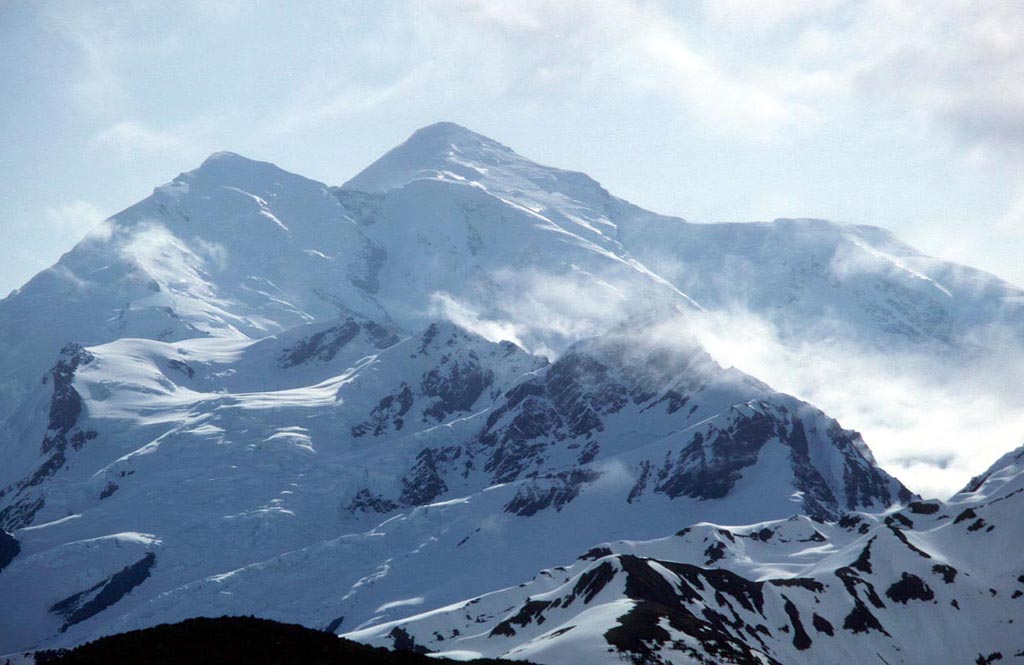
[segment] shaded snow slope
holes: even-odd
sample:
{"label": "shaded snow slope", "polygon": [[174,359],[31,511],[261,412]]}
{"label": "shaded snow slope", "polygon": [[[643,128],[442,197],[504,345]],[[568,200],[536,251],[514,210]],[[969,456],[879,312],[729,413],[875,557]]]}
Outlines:
{"label": "shaded snow slope", "polygon": [[209,338],[177,342],[125,339],[94,347],[69,347],[18,420],[27,441],[4,471],[0,521],[19,543],[20,553],[0,576],[0,594],[20,599],[0,615],[8,627],[0,652],[75,642],[103,634],[206,613],[259,614],[321,626],[355,628],[445,604],[519,580],[609,537],[650,538],[706,515],[725,521],[780,518],[798,512],[833,518],[850,509],[881,510],[911,498],[903,486],[875,466],[861,439],[821,412],[734,370],[724,370],[687,336],[668,341],[645,326],[578,342],[552,364],[508,342],[492,343],[448,323],[433,323],[410,337],[365,319],[306,326],[254,342]]}

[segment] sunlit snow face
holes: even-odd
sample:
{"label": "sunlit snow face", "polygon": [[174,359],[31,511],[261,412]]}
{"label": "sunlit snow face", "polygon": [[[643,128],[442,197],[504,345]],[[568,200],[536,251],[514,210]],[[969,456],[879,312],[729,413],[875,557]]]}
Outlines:
{"label": "sunlit snow face", "polygon": [[10,209],[3,224],[4,237],[15,249],[0,268],[0,294],[5,294],[51,263],[95,223],[215,150],[231,149],[286,165],[335,185],[417,127],[446,117],[475,127],[530,156],[589,172],[613,191],[650,208],[710,221],[810,215],[889,226],[926,251],[987,268],[1024,283],[1015,251],[1024,228],[1020,186],[1022,17],[1014,3],[952,3],[937,12],[932,3],[752,2],[745,0],[700,3],[531,1],[513,4],[492,0],[429,2],[407,0],[382,11],[377,2],[349,3],[344,13],[329,4],[247,7],[233,3],[188,3],[172,14],[144,3],[118,8],[76,2],[5,8],[1,52],[18,65],[3,71],[8,111],[0,122],[0,141],[14,158],[0,167],[0,193]]}

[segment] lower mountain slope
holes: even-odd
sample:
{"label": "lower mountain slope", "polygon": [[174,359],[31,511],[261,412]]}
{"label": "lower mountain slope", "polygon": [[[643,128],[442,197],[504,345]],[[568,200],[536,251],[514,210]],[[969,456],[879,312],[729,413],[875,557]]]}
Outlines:
{"label": "lower mountain slope", "polygon": [[1024,446],[1004,458],[949,501],[913,501],[900,510],[879,514],[851,512],[830,523],[801,516],[738,527],[699,523],[663,539],[604,543],[582,554],[574,564],[543,570],[529,582],[402,620],[346,634],[350,639],[391,646],[398,641],[441,653],[452,651],[546,663],[578,662],[693,663],[772,663],[881,662],[893,664],[1021,662],[1024,652],[1019,625],[1024,619],[1024,563],[1017,554],[1023,533],[1019,516],[1024,505]]}
{"label": "lower mountain slope", "polygon": [[389,325],[355,317],[304,326],[256,341],[208,338],[171,342],[125,339],[93,347],[68,346],[46,378],[12,418],[21,440],[39,443],[11,450],[0,476],[0,527],[9,532],[11,557],[0,576],[0,596],[18,600],[0,607],[0,653],[77,644],[103,635],[201,615],[252,614],[343,632],[369,627],[510,585],[572,557],[598,541],[654,538],[702,518],[728,523],[785,518],[797,511],[832,520],[851,510],[880,511],[913,498],[903,486],[876,466],[862,440],[818,410],[739,372],[721,368],[689,337],[677,319],[656,318],[577,343],[551,363],[508,342],[493,343],[449,323],[432,323],[411,335]]}

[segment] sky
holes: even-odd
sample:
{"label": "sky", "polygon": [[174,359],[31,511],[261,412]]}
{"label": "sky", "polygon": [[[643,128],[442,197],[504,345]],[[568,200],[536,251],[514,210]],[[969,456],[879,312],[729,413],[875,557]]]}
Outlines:
{"label": "sky", "polygon": [[1024,286],[1024,4],[1017,2],[791,0],[766,3],[756,0],[675,3],[620,0],[411,0],[319,3],[179,2],[35,2],[0,1],[0,231],[6,258],[0,266],[0,294],[5,294],[53,262],[94,223],[128,206],[217,150],[230,150],[327,183],[339,185],[420,126],[451,120],[505,143],[535,161],[588,172],[615,194],[653,210],[697,221],[769,220],[778,217],[814,217],[884,226],[923,251],[984,269]]}

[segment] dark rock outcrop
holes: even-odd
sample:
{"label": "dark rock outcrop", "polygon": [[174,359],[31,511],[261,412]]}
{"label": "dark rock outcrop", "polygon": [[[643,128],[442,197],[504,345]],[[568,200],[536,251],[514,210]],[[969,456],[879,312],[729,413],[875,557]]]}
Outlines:
{"label": "dark rock outcrop", "polygon": [[64,347],[57,363],[43,380],[44,385],[52,380],[53,390],[50,402],[47,427],[40,448],[44,461],[26,478],[0,491],[0,499],[10,494],[17,498],[0,511],[0,528],[16,529],[31,524],[35,514],[46,504],[43,496],[29,496],[26,491],[38,485],[64,467],[69,453],[84,447],[87,442],[96,438],[97,431],[78,429],[77,424],[83,408],[83,399],[74,387],[74,377],[78,368],[94,361],[94,356],[79,344],[71,343]]}
{"label": "dark rock outcrop", "polygon": [[59,601],[49,608],[50,612],[63,618],[62,632],[66,631],[69,627],[92,617],[118,602],[133,589],[141,584],[149,577],[156,560],[155,554],[150,552],[137,562],[126,567],[90,588]]}
{"label": "dark rock outcrop", "polygon": [[395,393],[383,397],[371,412],[369,418],[351,429],[352,436],[357,438],[370,434],[374,436],[379,436],[389,431],[400,431],[405,423],[405,417],[413,405],[415,399],[409,386],[403,382]]}
{"label": "dark rock outcrop", "polygon": [[436,451],[427,447],[417,455],[416,464],[401,480],[402,490],[399,500],[400,504],[410,506],[427,504],[448,490],[447,486],[437,466],[458,455],[458,449]]}
{"label": "dark rock outcrop", "polygon": [[16,538],[0,528],[0,573],[17,557],[21,550],[20,544]]}
{"label": "dark rock outcrop", "polygon": [[375,347],[382,350],[397,343],[399,339],[394,333],[373,321],[359,321],[350,317],[341,323],[316,333],[298,342],[293,346],[283,351],[279,359],[280,366],[285,369],[312,362],[329,362],[349,343],[363,332]]}
{"label": "dark rock outcrop", "polygon": [[533,480],[520,487],[513,499],[504,506],[505,511],[521,516],[529,517],[542,510],[553,508],[557,511],[576,498],[585,485],[598,479],[600,474],[590,469],[573,469],[569,471],[563,471],[553,474],[548,474],[542,478]]}

